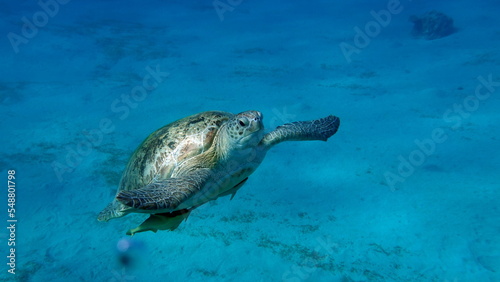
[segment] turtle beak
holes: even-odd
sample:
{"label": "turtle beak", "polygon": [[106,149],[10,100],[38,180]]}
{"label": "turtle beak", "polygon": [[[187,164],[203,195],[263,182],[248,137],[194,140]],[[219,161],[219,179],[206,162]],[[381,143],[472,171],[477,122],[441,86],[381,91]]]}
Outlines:
{"label": "turtle beak", "polygon": [[262,121],[263,117],[262,113],[258,111],[247,111],[239,114],[236,116],[245,117],[247,121],[249,123],[246,128],[247,131],[251,133],[258,131],[264,128],[263,123]]}
{"label": "turtle beak", "polygon": [[[254,146],[259,143],[262,138],[264,130],[264,126],[262,120],[262,114],[257,111],[247,111],[240,113],[236,116],[237,120],[235,127],[239,128],[240,132],[237,131],[235,135],[240,135],[240,139],[238,142],[244,147],[250,147]],[[243,131],[245,133],[242,135]]]}
{"label": "turtle beak", "polygon": [[259,131],[259,130],[263,129],[263,116],[261,112],[257,111],[250,111],[251,113],[252,114],[248,117],[252,124],[250,130],[253,132]]}
{"label": "turtle beak", "polygon": [[262,113],[258,111],[254,111],[255,113],[255,119],[258,120],[262,121],[263,119],[263,115]]}

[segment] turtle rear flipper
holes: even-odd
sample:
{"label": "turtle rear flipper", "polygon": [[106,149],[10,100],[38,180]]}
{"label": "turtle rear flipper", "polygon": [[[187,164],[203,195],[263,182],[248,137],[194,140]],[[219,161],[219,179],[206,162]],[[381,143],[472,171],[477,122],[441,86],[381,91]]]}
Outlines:
{"label": "turtle rear flipper", "polygon": [[182,209],[184,210],[179,210],[171,213],[153,214],[139,226],[137,228],[131,229],[125,234],[129,235],[133,235],[136,233],[148,231],[152,231],[156,233],[159,230],[169,230],[174,231],[183,221],[187,219],[192,209]]}
{"label": "turtle rear flipper", "polygon": [[330,137],[336,133],[340,125],[340,120],[337,116],[330,115],[330,116],[316,120],[295,122],[289,123],[279,126],[274,130],[265,135],[259,144],[268,149],[277,144],[286,141],[299,141],[316,140],[327,141],[329,137]]}
{"label": "turtle rear flipper", "polygon": [[226,195],[231,195],[230,201],[231,200],[232,200],[236,194],[237,191],[245,184],[248,179],[248,177],[247,177],[235,186],[229,190],[220,194],[219,197],[228,196]]}

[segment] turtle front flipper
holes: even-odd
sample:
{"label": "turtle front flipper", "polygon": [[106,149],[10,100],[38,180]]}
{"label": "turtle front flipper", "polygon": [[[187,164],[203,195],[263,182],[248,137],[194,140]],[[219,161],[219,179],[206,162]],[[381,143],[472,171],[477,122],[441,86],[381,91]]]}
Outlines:
{"label": "turtle front flipper", "polygon": [[330,137],[336,133],[340,124],[340,120],[337,116],[330,115],[330,116],[316,120],[293,122],[279,126],[273,131],[265,135],[260,143],[263,146],[267,149],[275,145],[284,141],[297,141],[316,140],[327,141],[329,137]]}
{"label": "turtle front flipper", "polygon": [[180,204],[185,202],[189,198],[200,191],[210,175],[207,169],[199,169],[195,172],[183,177],[175,178],[170,178],[154,182],[138,189],[119,192],[116,198],[119,202],[128,207],[136,209],[136,212],[149,213],[156,213],[171,212],[175,210]]}
{"label": "turtle front flipper", "polygon": [[103,221],[105,222],[111,219],[121,217],[125,215],[126,213],[122,211],[122,209],[123,205],[117,201],[115,200],[110,203],[109,203],[107,207],[100,212],[98,216],[98,221]]}

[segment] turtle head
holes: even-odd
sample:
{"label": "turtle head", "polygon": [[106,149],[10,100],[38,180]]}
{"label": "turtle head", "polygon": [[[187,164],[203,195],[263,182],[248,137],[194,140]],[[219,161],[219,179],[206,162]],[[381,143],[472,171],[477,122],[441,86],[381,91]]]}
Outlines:
{"label": "turtle head", "polygon": [[224,158],[239,156],[241,157],[250,151],[256,148],[264,135],[264,127],[262,121],[262,114],[257,111],[247,111],[235,115],[222,125],[217,136],[217,140],[213,142],[216,144],[216,150],[221,157]]}
{"label": "turtle head", "polygon": [[261,112],[255,111],[245,111],[234,116],[234,117],[227,121],[225,131],[227,140],[231,143],[233,148],[238,148],[242,149],[257,146],[262,138],[264,134],[264,127],[262,122],[263,116]]}
{"label": "turtle head", "polygon": [[225,172],[230,174],[235,172],[241,166],[250,166],[250,163],[256,163],[251,168],[256,168],[264,156],[255,151],[260,149],[259,145],[264,135],[264,128],[262,120],[263,116],[259,111],[246,111],[233,116],[220,127],[213,143],[215,144],[213,152],[217,155],[216,159],[218,164],[227,165]]}

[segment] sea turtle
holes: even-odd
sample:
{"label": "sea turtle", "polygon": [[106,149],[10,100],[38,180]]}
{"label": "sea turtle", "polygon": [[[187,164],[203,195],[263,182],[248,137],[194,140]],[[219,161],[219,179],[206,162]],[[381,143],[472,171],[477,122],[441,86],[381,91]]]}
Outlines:
{"label": "sea turtle", "polygon": [[337,132],[340,122],[339,118],[331,115],[317,120],[287,123],[264,135],[263,116],[259,111],[246,111],[238,114],[216,111],[210,111],[189,116],[169,124],[152,133],[136,150],[130,159],[121,179],[116,196],[113,200],[98,216],[99,222],[123,216],[129,213],[147,213],[151,216],[137,228],[129,230],[127,234],[132,235],[138,232],[176,229],[192,210],[207,202],[226,195],[234,195],[259,165],[270,148],[283,141],[326,140]]}

